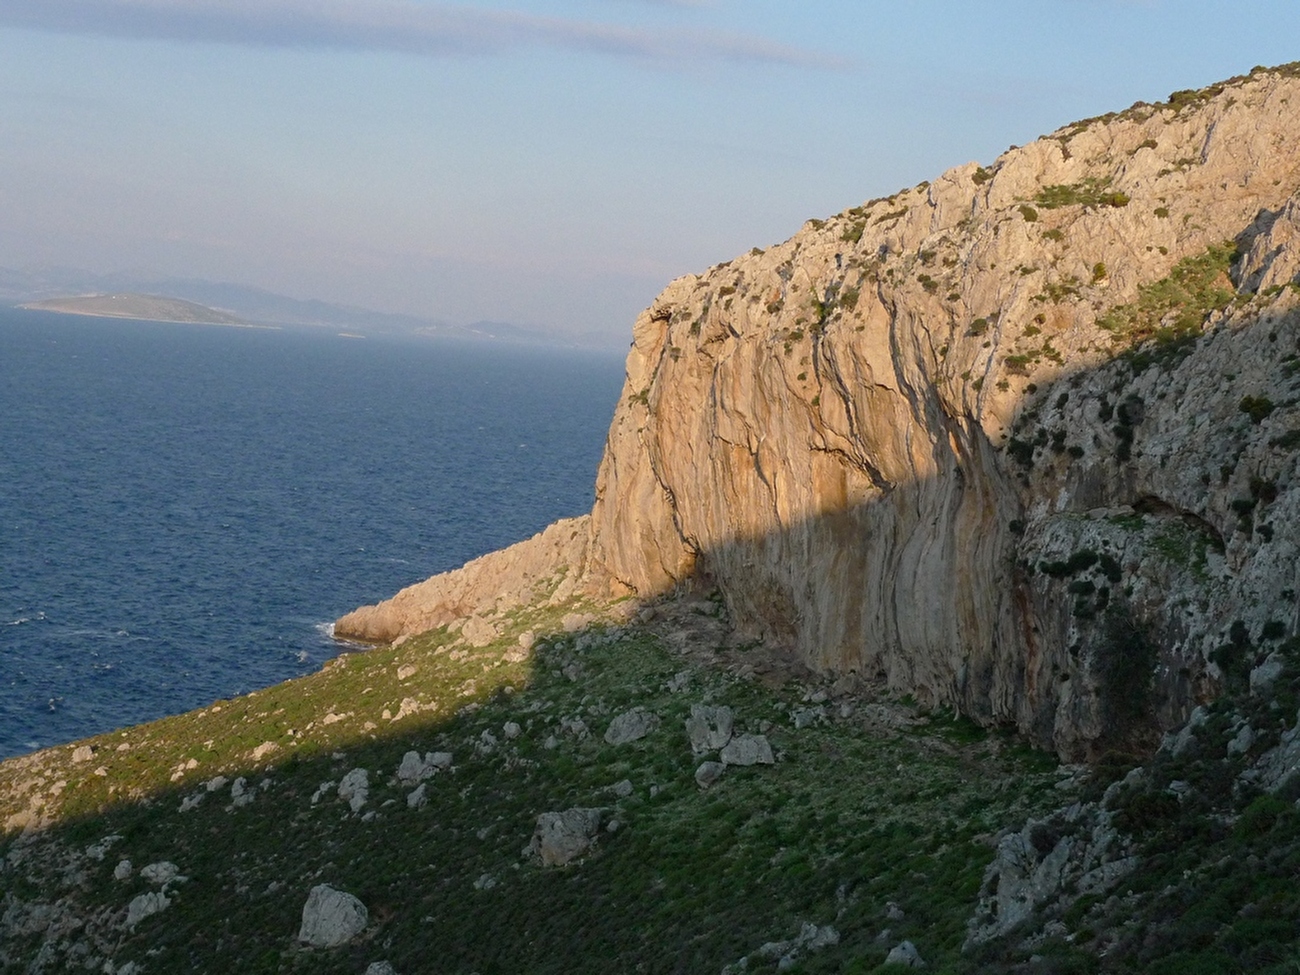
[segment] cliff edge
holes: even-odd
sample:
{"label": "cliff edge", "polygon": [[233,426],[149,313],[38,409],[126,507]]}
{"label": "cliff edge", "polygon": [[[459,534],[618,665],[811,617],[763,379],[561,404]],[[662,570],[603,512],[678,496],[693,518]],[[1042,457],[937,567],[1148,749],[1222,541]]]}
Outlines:
{"label": "cliff edge", "polygon": [[916,187],[807,224],[790,240],[673,282],[639,318],[589,520],[567,523],[563,545],[536,540],[488,557],[500,570],[458,569],[361,614],[383,626],[339,620],[338,635],[385,641],[441,624],[447,611],[490,618],[526,588],[496,578],[523,554],[530,579],[562,573],[571,585],[650,598],[695,579],[719,588],[741,637],[778,645],[818,672],[853,672],[932,707],[951,707],[985,724],[1009,724],[1068,758],[1151,745],[1199,704],[1261,664],[1297,628],[1296,487],[1300,382],[1300,65],[1287,65],[1072,125],[981,166],[972,162]]}

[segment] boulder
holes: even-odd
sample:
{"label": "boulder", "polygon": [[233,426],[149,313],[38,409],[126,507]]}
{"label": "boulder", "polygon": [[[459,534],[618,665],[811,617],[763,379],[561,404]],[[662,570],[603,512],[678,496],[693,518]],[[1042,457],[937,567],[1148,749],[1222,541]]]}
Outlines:
{"label": "boulder", "polygon": [[304,906],[298,940],[313,947],[330,948],[345,944],[362,932],[368,923],[368,910],[355,896],[322,883],[312,889]]}
{"label": "boulder", "polygon": [[353,813],[359,812],[368,800],[368,771],[363,768],[356,768],[346,774],[339,784],[338,789],[338,796],[348,802]]}
{"label": "boulder", "polygon": [[686,728],[691,744],[693,754],[700,755],[719,750],[727,745],[732,737],[734,722],[734,714],[731,708],[724,706],[696,705],[691,706],[691,715],[686,722]]}
{"label": "boulder", "polygon": [[365,975],[397,975],[396,971],[388,961],[377,961],[370,964],[365,971]]}
{"label": "boulder", "polygon": [[726,766],[722,763],[714,761],[704,761],[697,769],[695,773],[695,781],[701,789],[706,790],[718,781],[726,771]]}
{"label": "boulder", "polygon": [[132,931],[140,921],[167,908],[172,901],[162,892],[149,892],[133,898],[128,905],[126,921],[126,927]]}
{"label": "boulder", "polygon": [[398,780],[406,785],[414,785],[432,776],[435,772],[449,767],[451,763],[451,753],[439,752],[427,752],[422,759],[418,752],[413,750],[405,753],[396,773]]}
{"label": "boulder", "polygon": [[774,764],[775,759],[770,745],[764,735],[746,735],[734,736],[727,745],[721,749],[720,756],[722,763],[726,765],[749,766],[757,764]]}
{"label": "boulder", "polygon": [[600,824],[600,810],[576,807],[560,812],[549,812],[539,815],[530,849],[540,859],[543,866],[562,866],[584,854],[593,843]]}
{"label": "boulder", "polygon": [[[175,864],[168,861],[151,863],[141,868],[140,875],[145,880],[158,886],[163,886],[175,880],[179,875],[179,869]],[[128,861],[128,877],[130,867]]]}
{"label": "boulder", "polygon": [[660,720],[658,716],[644,708],[638,707],[617,716],[612,720],[603,738],[608,744],[615,745],[625,744],[646,737],[659,726]]}
{"label": "boulder", "polygon": [[890,950],[886,960],[886,964],[895,964],[918,969],[925,968],[926,964],[913,943],[909,941],[904,941]]}

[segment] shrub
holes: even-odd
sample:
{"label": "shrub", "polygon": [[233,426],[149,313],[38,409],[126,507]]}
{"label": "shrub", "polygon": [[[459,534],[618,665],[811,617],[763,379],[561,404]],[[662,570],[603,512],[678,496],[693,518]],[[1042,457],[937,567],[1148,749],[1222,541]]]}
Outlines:
{"label": "shrub", "polygon": [[1248,415],[1254,424],[1259,424],[1275,410],[1275,405],[1269,398],[1246,395],[1239,403],[1239,411]]}
{"label": "shrub", "polygon": [[1109,178],[1088,177],[1078,183],[1049,185],[1042,188],[1034,200],[1044,209],[1055,209],[1072,205],[1122,207],[1127,205],[1130,200],[1129,196],[1121,192],[1109,190]]}
{"label": "shrub", "polygon": [[1018,207],[1020,213],[1026,222],[1035,222],[1039,219],[1037,210],[1027,204],[1023,204]]}

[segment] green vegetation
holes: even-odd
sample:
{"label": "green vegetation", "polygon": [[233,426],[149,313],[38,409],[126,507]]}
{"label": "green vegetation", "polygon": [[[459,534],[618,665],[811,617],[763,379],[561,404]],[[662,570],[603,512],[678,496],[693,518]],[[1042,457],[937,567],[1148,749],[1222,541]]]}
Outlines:
{"label": "green vegetation", "polygon": [[[906,937],[941,971],[964,967],[959,948],[991,848],[977,838],[1049,807],[1054,763],[1043,755],[1007,748],[965,720],[940,717],[901,735],[828,703],[796,731],[799,688],[774,691],[669,652],[646,630],[598,625],[570,635],[558,626],[559,609],[517,620],[499,642],[481,650],[455,646],[446,631],[341,658],[321,673],[196,712],[91,740],[96,758],[74,766],[65,747],[48,757],[49,773],[67,779],[56,821],[35,839],[20,840],[11,819],[0,854],[23,848],[22,869],[6,873],[6,890],[16,897],[63,896],[98,924],[150,886],[144,879],[113,880],[115,864],[172,860],[189,879],[172,887],[172,906],[128,931],[110,930],[117,966],[134,959],[154,971],[256,971],[353,973],[384,957],[400,972],[471,972],[717,971],[771,941],[793,938],[804,921],[836,925],[840,944],[800,961],[802,972],[868,971],[883,963],[887,949]],[[734,767],[706,793],[697,786],[684,721],[701,700],[734,708],[739,730],[765,733],[778,753],[776,766]],[[293,942],[307,890],[321,881],[351,892],[369,907],[371,926],[362,940],[335,950],[307,950]],[[603,807],[604,830],[585,860],[546,870],[521,855],[539,813],[573,806]],[[410,788],[390,778],[407,750],[452,752],[455,767],[428,780],[424,808],[408,806]],[[612,747],[601,737],[613,716],[635,705],[651,709],[663,723],[642,741]],[[321,786],[358,767],[370,769],[370,798],[360,816]],[[70,889],[59,882],[67,855],[111,835],[120,837],[101,861],[88,860],[83,885]],[[4,816],[17,812],[30,767],[0,766]],[[247,777],[256,797],[244,807],[231,807],[229,788],[209,793],[202,782],[218,774]],[[35,930],[3,946],[22,971],[43,942]],[[506,663],[524,625],[543,634],[531,660]],[[386,720],[406,698],[424,708],[398,721]],[[252,762],[249,751],[268,741],[279,746],[263,762]],[[776,959],[754,959],[750,971],[775,971]],[[187,812],[178,811],[183,798],[205,797]],[[891,901],[905,913],[901,920],[885,917]]]}
{"label": "green vegetation", "polygon": [[1051,210],[1068,206],[1117,207],[1126,206],[1130,199],[1126,194],[1109,189],[1111,180],[1094,177],[1088,177],[1078,183],[1070,184],[1055,184],[1042,187],[1034,201],[1042,208]]}
{"label": "green vegetation", "polygon": [[1269,416],[1277,408],[1270,398],[1247,395],[1240,400],[1239,411],[1250,417],[1252,423],[1257,425]]}
{"label": "green vegetation", "polygon": [[1188,338],[1197,335],[1208,315],[1227,306],[1236,294],[1227,273],[1238,256],[1235,244],[1229,241],[1209,247],[1204,254],[1180,261],[1165,278],[1140,286],[1138,300],[1113,308],[1098,320],[1099,326],[1113,333],[1117,340],[1133,345],[1153,338],[1158,346],[1175,349]]}

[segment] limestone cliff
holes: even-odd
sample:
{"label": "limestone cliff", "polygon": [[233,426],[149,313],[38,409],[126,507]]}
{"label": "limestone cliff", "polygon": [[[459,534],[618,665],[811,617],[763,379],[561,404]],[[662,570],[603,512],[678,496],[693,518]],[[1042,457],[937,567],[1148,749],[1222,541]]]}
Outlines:
{"label": "limestone cliff", "polygon": [[1065,128],[983,166],[970,163],[914,188],[808,224],[787,242],[673,282],[635,324],[625,383],[600,471],[583,565],[646,598],[697,577],[721,588],[740,634],[783,645],[817,671],[855,671],[932,706],[952,706],[986,723],[1011,724],[1071,757],[1152,739],[1296,628],[1296,562],[1300,263],[1300,69],[1289,65]]}

